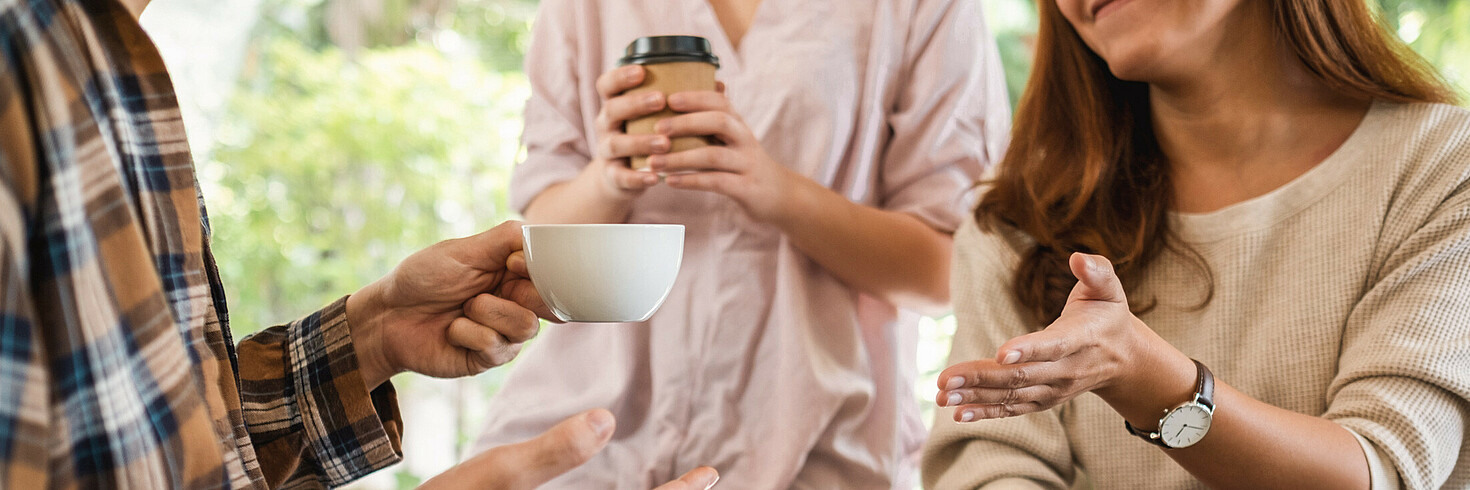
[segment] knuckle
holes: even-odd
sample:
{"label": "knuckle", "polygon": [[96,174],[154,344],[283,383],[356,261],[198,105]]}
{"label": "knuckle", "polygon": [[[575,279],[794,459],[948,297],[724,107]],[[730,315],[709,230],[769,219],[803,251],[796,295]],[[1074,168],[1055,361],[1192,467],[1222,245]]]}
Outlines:
{"label": "knuckle", "polygon": [[1007,381],[1006,387],[1013,389],[1022,387],[1028,384],[1030,376],[1026,367],[1017,367],[1011,370],[1010,378]]}
{"label": "knuckle", "polygon": [[1018,402],[1020,397],[1019,394],[1019,390],[1015,389],[1009,389],[1005,391],[1000,404],[1007,406]]}

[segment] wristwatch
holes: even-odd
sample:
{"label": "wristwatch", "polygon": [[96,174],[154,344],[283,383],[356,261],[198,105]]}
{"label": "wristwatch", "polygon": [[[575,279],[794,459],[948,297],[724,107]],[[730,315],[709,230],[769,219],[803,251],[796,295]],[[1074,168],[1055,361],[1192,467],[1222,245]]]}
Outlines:
{"label": "wristwatch", "polygon": [[1206,435],[1210,428],[1215,407],[1213,400],[1214,390],[1214,379],[1210,370],[1197,360],[1193,360],[1198,372],[1196,391],[1192,400],[1165,411],[1159,422],[1159,431],[1146,431],[1134,427],[1125,420],[1125,427],[1130,433],[1158,446],[1170,449],[1184,448],[1196,444]]}

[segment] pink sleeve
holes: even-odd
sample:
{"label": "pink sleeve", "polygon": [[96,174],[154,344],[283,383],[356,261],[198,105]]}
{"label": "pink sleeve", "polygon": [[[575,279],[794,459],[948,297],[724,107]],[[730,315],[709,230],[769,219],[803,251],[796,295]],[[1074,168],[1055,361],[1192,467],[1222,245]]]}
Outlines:
{"label": "pink sleeve", "polygon": [[999,160],[1009,136],[1010,110],[997,45],[985,25],[977,0],[922,1],[916,10],[905,50],[904,71],[909,77],[902,82],[887,123],[893,133],[883,160],[881,185],[883,209],[912,214],[940,231],[953,232],[974,204],[974,192],[969,191],[989,166]]}
{"label": "pink sleeve", "polygon": [[578,56],[584,54],[578,52],[576,10],[565,2],[548,0],[542,3],[533,26],[529,48],[525,56],[525,69],[531,88],[531,96],[525,108],[522,141],[526,148],[526,158],[514,168],[510,190],[510,205],[521,214],[534,198],[550,186],[575,178],[588,163],[592,156],[582,110],[582,95]]}

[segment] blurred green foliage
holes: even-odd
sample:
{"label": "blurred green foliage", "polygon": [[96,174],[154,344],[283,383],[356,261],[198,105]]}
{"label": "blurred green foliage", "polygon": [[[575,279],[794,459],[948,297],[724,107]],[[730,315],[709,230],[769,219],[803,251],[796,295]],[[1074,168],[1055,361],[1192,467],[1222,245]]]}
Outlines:
{"label": "blurred green foliage", "polygon": [[[215,231],[214,247],[230,294],[235,329],[242,333],[308,313],[385,273],[406,255],[437,240],[474,233],[513,216],[504,206],[509,169],[515,157],[520,129],[519,115],[529,90],[518,70],[496,70],[492,60],[471,56],[456,58],[417,38],[362,50],[351,60],[336,45],[311,43],[312,35],[281,35],[268,21],[248,56],[240,84],[217,133],[212,164],[201,166],[206,178],[218,183],[209,198]],[[517,43],[515,33],[501,33],[498,42]]]}
{"label": "blurred green foliage", "polygon": [[1462,0],[1377,0],[1384,21],[1417,52],[1423,56],[1440,70],[1448,81],[1457,86],[1464,104],[1466,97],[1470,97],[1470,1]]}

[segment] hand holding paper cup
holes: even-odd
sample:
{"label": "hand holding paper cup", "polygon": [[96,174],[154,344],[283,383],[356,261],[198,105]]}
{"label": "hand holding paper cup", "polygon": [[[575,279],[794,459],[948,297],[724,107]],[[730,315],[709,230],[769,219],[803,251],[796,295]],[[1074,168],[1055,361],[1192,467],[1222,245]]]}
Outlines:
{"label": "hand holding paper cup", "polygon": [[[660,92],[667,96],[674,93],[690,91],[714,91],[717,86],[715,74],[719,64],[718,58],[713,54],[708,39],[696,36],[655,36],[635,39],[625,50],[625,55],[619,62],[620,67],[635,64],[643,66],[646,72],[644,82],[638,87],[624,93],[629,94]],[[655,134],[654,127],[659,120],[676,115],[674,111],[666,108],[659,112],[628,121],[625,130],[626,134]],[[709,140],[703,136],[672,138],[670,152],[684,151],[709,145]],[[636,171],[648,168],[647,156],[630,157],[630,167]]]}
{"label": "hand holding paper cup", "polygon": [[568,225],[527,225],[523,227],[524,250],[531,279],[545,302],[559,319],[570,322],[641,322],[650,318],[667,297],[676,278],[682,261],[684,225],[624,224],[572,224]]}

